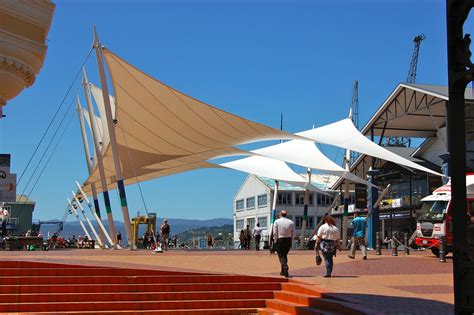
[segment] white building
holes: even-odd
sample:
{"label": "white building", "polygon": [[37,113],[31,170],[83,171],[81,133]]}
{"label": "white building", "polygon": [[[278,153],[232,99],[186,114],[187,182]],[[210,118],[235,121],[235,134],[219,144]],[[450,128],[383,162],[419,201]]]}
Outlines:
{"label": "white building", "polygon": [[[236,249],[240,245],[239,238],[240,233],[248,224],[252,232],[257,222],[260,223],[260,227],[264,229],[262,236],[262,243],[266,238],[270,225],[271,211],[273,200],[275,180],[253,175],[249,175],[244,182],[234,197],[234,245]],[[333,201],[334,191],[328,190],[338,178],[337,176],[327,175],[313,175],[312,178],[313,185],[329,192],[326,194],[322,194],[314,192],[310,192],[310,196],[308,210],[308,219],[306,237],[310,235],[320,219],[327,212],[329,207]],[[277,213],[284,208],[288,213],[288,218],[295,221],[297,237],[300,235],[303,218],[304,204],[304,188],[293,186],[283,182],[279,182],[278,197],[276,205]]]}

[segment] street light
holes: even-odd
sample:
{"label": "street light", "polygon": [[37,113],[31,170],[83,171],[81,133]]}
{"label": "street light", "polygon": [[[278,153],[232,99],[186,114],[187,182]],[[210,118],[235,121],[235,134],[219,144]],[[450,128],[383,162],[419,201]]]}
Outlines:
{"label": "street light", "polygon": [[375,208],[373,207],[374,203],[373,201],[378,199],[378,192],[377,188],[371,185],[375,185],[375,181],[374,179],[375,175],[379,173],[379,170],[373,169],[371,166],[367,172],[368,182],[369,182],[367,203],[368,203],[367,207],[368,211],[368,238],[369,248],[375,248],[376,244],[376,234],[379,230],[379,215],[378,206]]}

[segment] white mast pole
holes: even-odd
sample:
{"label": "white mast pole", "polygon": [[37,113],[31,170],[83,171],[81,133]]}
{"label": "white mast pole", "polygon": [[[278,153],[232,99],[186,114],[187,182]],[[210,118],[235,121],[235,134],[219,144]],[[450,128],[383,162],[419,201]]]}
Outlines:
{"label": "white mast pole", "polygon": [[128,243],[132,250],[132,242],[131,224],[124,185],[118,148],[117,146],[114,126],[108,89],[103,62],[102,48],[99,42],[99,39],[95,27],[94,28],[94,43],[93,45],[96,51],[96,56],[100,77],[103,97],[108,129],[110,138],[110,145],[111,145],[114,162],[117,183],[123,215],[124,223],[126,231]]}
{"label": "white mast pole", "polygon": [[308,217],[309,196],[310,192],[309,187],[310,184],[311,186],[311,168],[308,168],[307,170],[308,182],[308,186],[305,190],[304,197],[304,209],[302,225],[301,229],[300,244],[300,248],[305,248],[305,236]]}
{"label": "white mast pole", "polygon": [[[92,173],[93,166],[90,154],[90,150],[89,143],[86,132],[82,107],[80,103],[79,97],[78,95],[76,100],[77,104],[76,108],[78,113],[81,132],[84,148],[88,171],[89,175],[93,174]],[[100,226],[101,228],[99,232],[102,243],[105,243],[105,234],[107,234],[106,230],[104,229],[102,224],[100,210],[95,183],[91,183],[92,194],[95,206],[95,216],[97,221],[100,222]]]}
{"label": "white mast pole", "polygon": [[104,198],[110,231],[110,235],[114,237],[113,240],[114,248],[117,248],[116,243],[115,236],[116,234],[114,221],[110,201],[105,173],[99,140],[97,129],[98,129],[97,124],[94,113],[94,109],[92,104],[91,95],[85,69],[83,69],[83,86],[85,91],[87,104],[89,112],[89,116],[91,124],[92,133],[97,162],[97,167],[98,165],[100,175],[102,190]]}
{"label": "white mast pole", "polygon": [[111,246],[113,246],[114,245],[112,240],[110,236],[107,232],[100,218],[97,214],[89,200],[87,196],[78,182],[76,180],[76,184],[91,212],[95,218],[98,223],[99,227],[100,227]]}
{"label": "white mast pole", "polygon": [[[349,190],[349,183],[347,179],[345,179],[344,182],[344,205],[342,231],[342,238],[343,248],[346,249],[348,248],[348,234],[347,236],[348,228],[348,208],[350,199]],[[344,161],[346,171],[350,173],[350,157],[351,153],[349,149],[346,149]],[[352,109],[350,109],[349,114],[349,118],[352,119]]]}
{"label": "white mast pole", "polygon": [[275,180],[274,195],[273,194],[272,206],[270,222],[271,222],[270,227],[270,237],[269,241],[270,247],[270,251],[272,254],[273,248],[274,239],[273,230],[274,223],[276,216],[276,205],[278,194],[279,181]]}
{"label": "white mast pole", "polygon": [[74,206],[69,198],[67,198],[67,200],[78,221],[82,228],[86,236],[90,239],[91,239],[90,235],[87,230],[79,216]]}
{"label": "white mast pole", "polygon": [[85,212],[83,207],[82,207],[81,203],[76,196],[76,195],[72,190],[72,193],[73,197],[81,211],[81,212],[89,226],[95,237],[100,247],[103,247],[103,244],[98,235],[95,229],[90,220],[87,216]]}

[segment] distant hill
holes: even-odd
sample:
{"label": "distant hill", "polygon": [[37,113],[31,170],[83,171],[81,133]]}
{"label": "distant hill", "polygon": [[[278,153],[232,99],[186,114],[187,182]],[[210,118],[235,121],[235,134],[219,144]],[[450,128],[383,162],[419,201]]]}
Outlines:
{"label": "distant hill", "polygon": [[[171,235],[179,234],[189,230],[212,227],[227,225],[233,225],[233,219],[223,218],[218,218],[205,220],[187,219],[178,219],[168,218],[168,222],[171,227]],[[80,235],[84,235],[84,232],[77,221],[69,221],[64,223],[64,228],[60,235],[60,237],[68,238],[74,235],[77,237]],[[40,230],[46,238],[48,235],[48,232],[50,236],[58,230],[58,226],[43,223]],[[120,231],[124,239],[125,237],[125,230],[124,223],[119,221],[114,221],[116,231]],[[140,226],[139,237],[145,232],[145,225]],[[108,223],[106,218],[102,220],[108,232]],[[158,218],[157,221],[158,229],[164,218]],[[99,231],[97,223],[98,222],[92,221],[92,223],[98,232]],[[85,221],[82,221],[91,235],[93,235]]]}

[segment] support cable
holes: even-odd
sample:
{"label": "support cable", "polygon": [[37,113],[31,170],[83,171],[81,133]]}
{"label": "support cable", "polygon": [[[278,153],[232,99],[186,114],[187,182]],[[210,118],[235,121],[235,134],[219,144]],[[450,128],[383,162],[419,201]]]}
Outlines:
{"label": "support cable", "polygon": [[[70,105],[68,109],[64,114],[60,122],[50,140],[46,148],[43,152],[40,159],[36,165],[34,170],[30,177],[21,194],[22,195],[24,194],[35,175],[37,171],[48,151],[51,145],[55,139],[57,134],[65,120],[65,119],[70,112],[72,107],[73,107],[74,100],[73,100]],[[41,175],[41,173],[36,181],[37,182],[38,180]],[[67,129],[67,125],[66,127],[65,131]]]}
{"label": "support cable", "polygon": [[61,141],[71,122],[73,117],[73,115],[71,115],[66,125],[54,147],[51,153],[38,176],[27,196],[28,199],[31,194],[32,194],[41,177],[52,158]]}
{"label": "support cable", "polygon": [[67,91],[60,104],[48,125],[36,147],[25,167],[20,175],[20,176],[17,182],[17,186],[18,186],[27,170],[29,166],[37,152],[40,146],[45,138],[55,119],[65,102],[78,77],[81,72],[82,67],[84,66],[93,50],[93,48],[91,48],[91,49],[84,60],[74,78]]}

